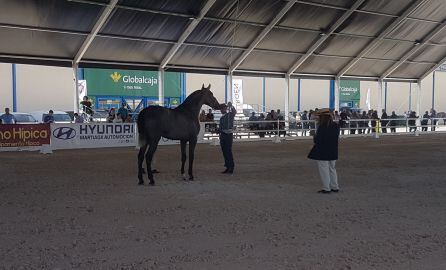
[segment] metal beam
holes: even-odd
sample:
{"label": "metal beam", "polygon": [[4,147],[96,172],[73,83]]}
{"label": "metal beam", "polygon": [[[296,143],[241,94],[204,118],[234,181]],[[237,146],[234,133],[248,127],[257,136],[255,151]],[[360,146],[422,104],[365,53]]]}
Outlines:
{"label": "metal beam", "polygon": [[348,64],[343,67],[337,76],[340,77],[342,76],[356,64],[360,60],[368,53],[375,48],[384,37],[393,31],[397,27],[413,12],[421,5],[428,0],[418,0],[409,7],[397,18],[387,27],[372,41],[361,51],[355,59],[351,60]]}
{"label": "metal beam", "polygon": [[390,68],[385,71],[381,77],[381,79],[383,79],[390,75],[392,73],[405,62],[414,54],[424,47],[428,41],[429,41],[446,28],[446,21],[439,25],[433,30],[429,33],[423,39],[423,41],[418,44],[414,44],[414,47],[401,58],[397,63],[393,64]]}
{"label": "metal beam", "polygon": [[366,0],[356,0],[354,4],[352,5],[348,11],[347,11],[339,18],[336,21],[330,28],[327,33],[322,34],[320,37],[309,49],[304,56],[301,56],[290,69],[287,74],[291,74],[295,71],[314,53],[323,43],[331,34],[333,34],[336,29],[349,18],[352,13],[360,7],[360,5]]}
{"label": "metal beam", "polygon": [[295,4],[296,0],[292,0],[287,2],[271,21],[262,31],[255,39],[250,45],[247,50],[242,53],[242,54],[235,62],[230,68],[230,72],[232,72],[240,66],[240,65],[248,56],[263,39],[283,17],[292,7]]}
{"label": "metal beam", "polygon": [[78,64],[89,47],[97,34],[103,26],[109,17],[119,0],[111,0],[109,4],[105,6],[99,18],[96,22],[91,31],[91,32],[84,41],[74,58],[74,65]]}
{"label": "metal beam", "polygon": [[160,67],[162,69],[164,69],[168,63],[170,61],[181,46],[198,25],[205,15],[210,9],[214,4],[217,0],[208,0],[200,11],[199,16],[191,21],[177,42],[169,51],[162,61]]}

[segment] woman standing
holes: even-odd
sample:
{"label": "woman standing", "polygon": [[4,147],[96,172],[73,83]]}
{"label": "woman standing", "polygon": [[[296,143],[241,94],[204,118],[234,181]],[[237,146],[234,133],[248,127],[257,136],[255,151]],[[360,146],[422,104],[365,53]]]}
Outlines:
{"label": "woman standing", "polygon": [[334,123],[329,109],[323,109],[318,112],[319,118],[319,126],[314,137],[314,145],[308,156],[309,159],[312,159],[317,161],[319,172],[323,185],[323,189],[317,192],[322,193],[338,192],[339,190],[337,179],[337,175],[335,167],[336,161],[338,158],[338,147],[339,133],[340,129],[338,124]]}

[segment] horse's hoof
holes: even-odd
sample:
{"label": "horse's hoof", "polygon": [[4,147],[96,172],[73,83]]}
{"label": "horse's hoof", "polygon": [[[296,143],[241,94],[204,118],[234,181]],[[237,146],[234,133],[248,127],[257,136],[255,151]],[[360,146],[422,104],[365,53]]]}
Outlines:
{"label": "horse's hoof", "polygon": [[194,177],[189,177],[189,181],[194,181]]}
{"label": "horse's hoof", "polygon": [[182,178],[184,181],[187,181],[186,175],[184,174],[183,173]]}
{"label": "horse's hoof", "polygon": [[144,181],[140,181],[139,180],[138,185],[144,185]]}
{"label": "horse's hoof", "polygon": [[151,171],[153,175],[154,174],[160,173],[158,170],[154,169]]}
{"label": "horse's hoof", "polygon": [[150,181],[149,184],[149,185],[154,186],[155,184],[155,182],[154,181]]}

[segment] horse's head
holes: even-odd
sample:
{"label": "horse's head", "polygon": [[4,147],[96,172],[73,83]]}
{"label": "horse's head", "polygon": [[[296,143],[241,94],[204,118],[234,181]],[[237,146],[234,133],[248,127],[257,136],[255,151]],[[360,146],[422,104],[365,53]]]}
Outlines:
{"label": "horse's head", "polygon": [[220,105],[218,101],[210,90],[211,85],[209,83],[208,87],[205,87],[203,83],[202,89],[201,90],[203,94],[202,98],[203,104],[205,104],[209,106],[214,109],[220,109]]}

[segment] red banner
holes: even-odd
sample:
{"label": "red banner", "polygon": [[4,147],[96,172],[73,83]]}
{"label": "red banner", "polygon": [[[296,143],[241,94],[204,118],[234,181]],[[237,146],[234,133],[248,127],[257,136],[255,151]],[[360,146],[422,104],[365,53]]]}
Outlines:
{"label": "red banner", "polygon": [[44,144],[50,144],[50,139],[51,135],[50,130],[50,124],[0,124],[0,147],[31,147],[40,146]]}

